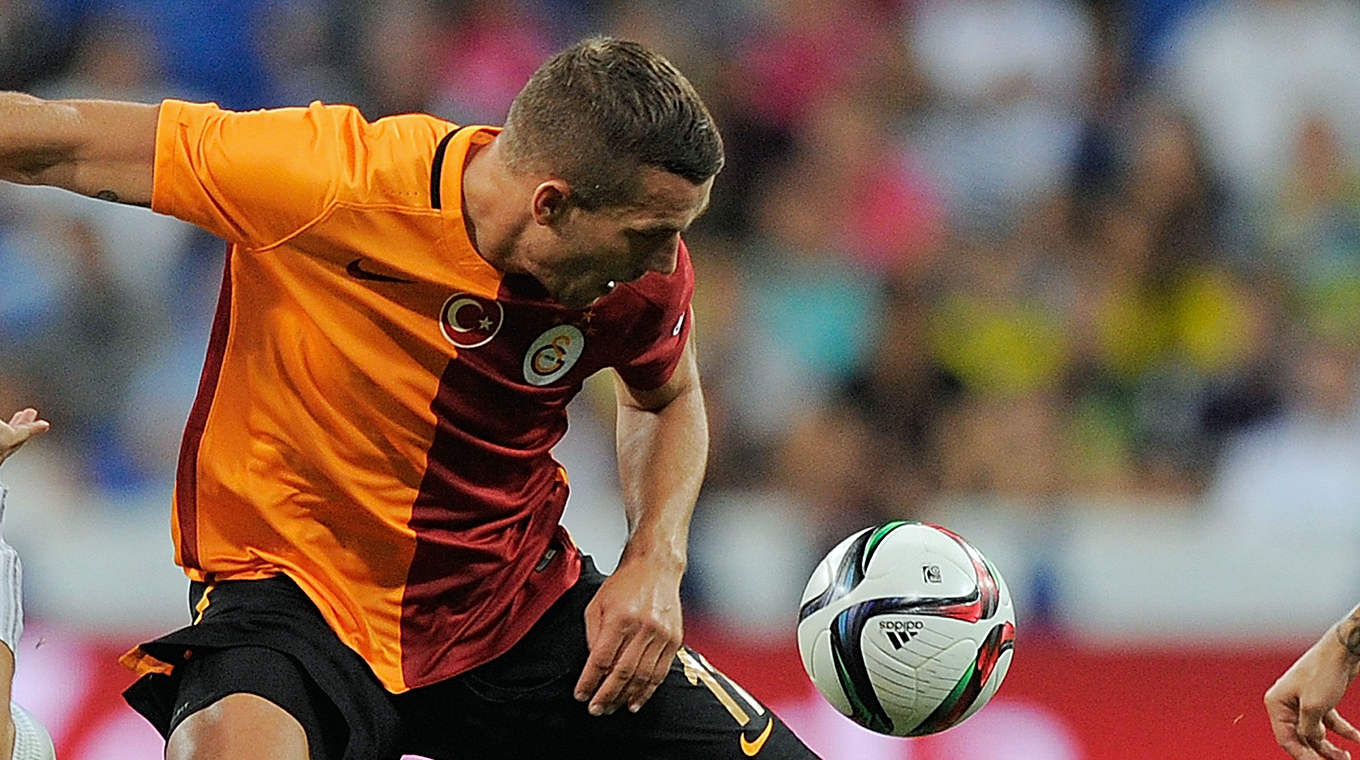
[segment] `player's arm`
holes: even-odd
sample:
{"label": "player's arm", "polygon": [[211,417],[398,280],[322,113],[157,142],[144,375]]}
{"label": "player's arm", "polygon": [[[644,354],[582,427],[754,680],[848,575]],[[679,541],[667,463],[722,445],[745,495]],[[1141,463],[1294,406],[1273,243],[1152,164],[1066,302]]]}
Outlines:
{"label": "player's arm", "polygon": [[683,639],[679,587],[686,566],[689,523],[707,464],[708,430],[692,335],[670,380],[655,390],[632,389],[616,376],[616,394],[618,398],[617,449],[629,537],[616,571],[608,578],[586,610],[587,637],[590,648],[589,661],[576,686],[577,699],[589,701],[593,714],[608,714],[625,705],[636,712],[647,701],[664,678]]}
{"label": "player's arm", "polygon": [[1275,736],[1280,745],[1296,760],[1348,760],[1349,754],[1327,739],[1327,729],[1351,741],[1360,742],[1360,732],[1339,714],[1336,707],[1360,669],[1360,606],[1329,630],[1288,669],[1266,693],[1265,702]]}
{"label": "player's arm", "polygon": [[38,418],[38,412],[30,408],[14,413],[7,424],[0,418],[0,463],[2,463],[25,443],[33,437],[49,429],[50,425],[47,421]]}
{"label": "player's arm", "polygon": [[158,105],[92,100],[46,101],[23,93],[0,92],[0,179],[23,184],[55,186],[92,197],[138,205],[150,205],[151,198]]}

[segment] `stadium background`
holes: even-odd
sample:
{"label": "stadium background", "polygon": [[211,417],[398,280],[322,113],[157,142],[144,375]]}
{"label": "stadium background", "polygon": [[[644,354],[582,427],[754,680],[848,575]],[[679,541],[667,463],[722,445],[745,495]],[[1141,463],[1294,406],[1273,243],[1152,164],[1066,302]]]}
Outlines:
{"label": "stadium background", "polygon": [[[730,155],[710,212],[689,238],[699,279],[695,308],[714,439],[710,473],[696,518],[685,608],[691,637],[828,758],[1088,760],[1158,757],[1276,758],[1259,697],[1296,654],[1360,598],[1360,39],[1360,4],[1306,0],[686,0],[658,3],[595,0],[424,2],[413,0],[0,0],[0,86],[52,97],[194,98],[243,109],[324,100],[358,103],[369,117],[421,109],[462,122],[497,122],[520,83],[547,54],[592,31],[638,38],[670,56],[693,80],[723,127]],[[168,500],[180,430],[194,392],[220,273],[220,243],[147,212],[9,186],[0,191],[0,410],[37,405],[56,429],[5,467],[12,491],[6,531],[24,555],[30,629],[20,650],[17,694],[51,726],[64,760],[159,757],[159,741],[116,697],[128,680],[113,658],[137,639],[183,623],[184,582],[169,561]],[[912,743],[875,739],[822,706],[800,673],[792,636],[798,593],[820,554],[853,530],[891,517],[941,521],[972,539],[1008,576],[1021,618],[1014,668],[995,702],[960,729]],[[573,472],[569,527],[610,568],[622,541],[607,384],[583,393],[559,455]]]}

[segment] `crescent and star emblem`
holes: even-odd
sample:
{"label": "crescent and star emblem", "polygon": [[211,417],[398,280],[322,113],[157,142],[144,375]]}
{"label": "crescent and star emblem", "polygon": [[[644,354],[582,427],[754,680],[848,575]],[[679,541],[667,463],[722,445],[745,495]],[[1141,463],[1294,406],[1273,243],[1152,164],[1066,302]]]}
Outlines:
{"label": "crescent and star emblem", "polygon": [[485,344],[495,337],[504,322],[504,309],[499,302],[465,293],[457,293],[447,299],[441,310],[440,326],[445,338],[458,348],[474,348]]}

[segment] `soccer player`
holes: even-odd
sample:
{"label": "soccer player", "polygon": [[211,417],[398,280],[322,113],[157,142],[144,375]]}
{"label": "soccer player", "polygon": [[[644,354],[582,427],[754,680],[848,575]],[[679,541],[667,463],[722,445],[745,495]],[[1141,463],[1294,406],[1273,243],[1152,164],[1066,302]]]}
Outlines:
{"label": "soccer player", "polygon": [[1349,760],[1351,755],[1326,738],[1328,729],[1353,742],[1360,742],[1360,732],[1339,714],[1336,707],[1360,669],[1360,606],[1329,630],[1290,667],[1265,694],[1265,704],[1277,742],[1296,760]]}
{"label": "soccer player", "polygon": [[[718,130],[691,84],[666,60],[632,42],[594,37],[546,61],[514,100],[504,127],[458,126],[420,113],[367,121],[352,107],[323,105],[242,113],[172,100],[156,105],[92,101],[44,102],[18,93],[0,97],[0,179],[63,187],[92,197],[144,205],[202,226],[230,243],[222,292],[199,393],[185,431],[172,512],[176,560],[189,576],[192,625],[137,648],[124,661],[142,675],[126,698],[167,737],[167,758],[394,758],[405,752],[436,758],[619,757],[638,758],[805,758],[813,755],[766,709],[683,644],[679,593],[690,517],[706,464],[707,428],[691,336],[693,271],[681,234],[704,209],[724,156]],[[616,376],[618,456],[630,535],[615,573],[603,577],[558,524],[568,494],[567,475],[550,454],[566,427],[565,407],[588,375],[610,367]]]}
{"label": "soccer player", "polygon": [[[22,630],[21,567],[17,552],[0,537],[0,645],[0,706],[0,747],[14,760],[52,760],[55,756],[52,742],[45,728],[30,714],[12,700],[11,693],[17,647]],[[26,409],[13,414],[8,423],[0,419],[0,465],[31,438],[49,429],[49,422],[39,419],[36,410]],[[0,482],[0,522],[3,518],[7,488]]]}

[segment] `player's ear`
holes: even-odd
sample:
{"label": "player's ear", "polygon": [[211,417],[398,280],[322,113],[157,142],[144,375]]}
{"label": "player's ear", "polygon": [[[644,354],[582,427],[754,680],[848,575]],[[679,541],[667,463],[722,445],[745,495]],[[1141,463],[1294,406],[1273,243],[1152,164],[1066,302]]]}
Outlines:
{"label": "player's ear", "polygon": [[548,226],[555,224],[565,217],[569,207],[570,186],[562,179],[550,179],[539,184],[535,189],[532,196],[532,212],[535,222],[541,225]]}

